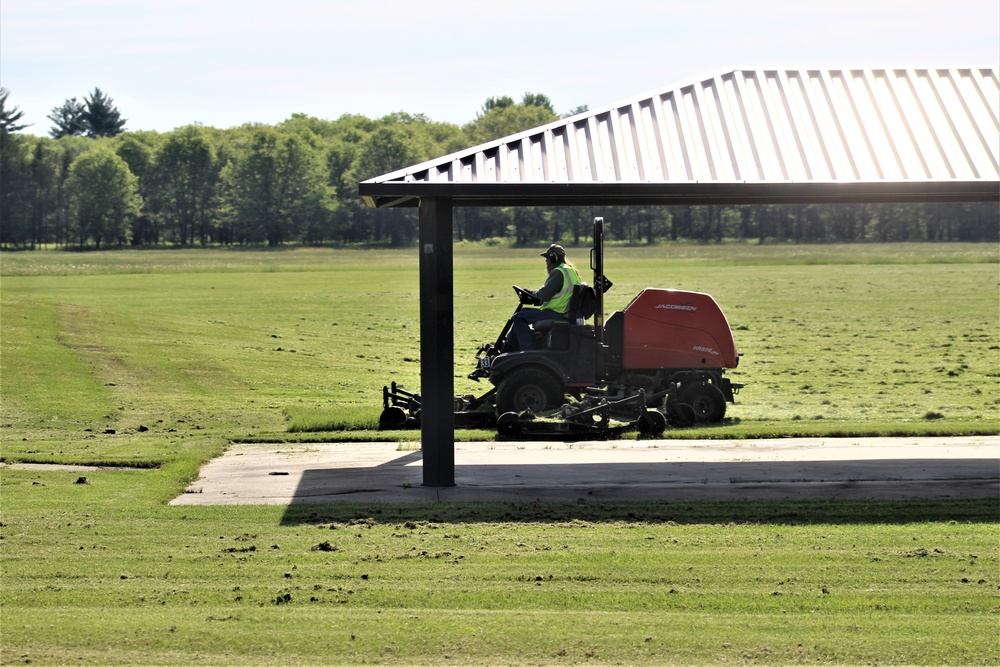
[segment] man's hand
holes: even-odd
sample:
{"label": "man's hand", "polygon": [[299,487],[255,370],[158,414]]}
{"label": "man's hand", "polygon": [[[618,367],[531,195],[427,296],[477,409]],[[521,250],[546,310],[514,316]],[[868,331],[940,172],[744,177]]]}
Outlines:
{"label": "man's hand", "polygon": [[536,306],[541,304],[541,300],[536,296],[534,291],[526,290],[517,286],[513,286],[520,303],[524,305],[531,305]]}

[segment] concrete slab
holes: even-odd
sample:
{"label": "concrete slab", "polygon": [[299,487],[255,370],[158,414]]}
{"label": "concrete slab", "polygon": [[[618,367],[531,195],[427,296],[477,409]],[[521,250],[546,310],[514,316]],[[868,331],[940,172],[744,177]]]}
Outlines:
{"label": "concrete slab", "polygon": [[833,438],[697,441],[455,443],[456,486],[443,488],[422,487],[421,452],[396,443],[347,443],[284,445],[239,444],[205,466],[199,478],[172,505],[368,502],[387,503],[469,501],[714,499],[819,498],[1000,497],[1000,436],[983,437]]}

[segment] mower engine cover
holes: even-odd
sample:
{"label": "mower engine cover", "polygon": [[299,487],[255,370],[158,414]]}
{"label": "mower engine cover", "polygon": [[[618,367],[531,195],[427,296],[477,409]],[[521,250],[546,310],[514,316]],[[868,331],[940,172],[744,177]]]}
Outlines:
{"label": "mower engine cover", "polygon": [[622,362],[623,369],[663,369],[736,368],[740,359],[727,318],[713,298],[708,294],[676,290],[646,288],[624,310]]}

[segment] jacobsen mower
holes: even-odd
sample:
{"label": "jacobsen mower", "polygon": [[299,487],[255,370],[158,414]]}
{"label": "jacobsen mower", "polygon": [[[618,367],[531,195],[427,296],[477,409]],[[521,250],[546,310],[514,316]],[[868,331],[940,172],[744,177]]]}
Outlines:
{"label": "jacobsen mower", "polygon": [[[495,343],[482,345],[476,356],[477,365],[468,378],[488,381],[494,386],[482,396],[455,396],[455,424],[460,427],[495,427],[502,436],[529,433],[601,433],[613,429],[637,429],[645,435],[659,435],[669,425],[682,426],[723,420],[728,403],[743,385],[730,382],[724,373],[737,367],[740,358],[726,317],[710,294],[646,287],[623,309],[604,319],[603,295],[613,285],[603,274],[604,218],[595,218],[590,264],[594,276],[593,285],[575,285],[567,318],[532,324],[537,349],[512,351],[503,350],[512,323],[509,319]],[[383,388],[382,429],[419,427],[420,396],[394,384]],[[539,305],[531,292],[513,286],[519,300],[516,312],[526,305]]]}

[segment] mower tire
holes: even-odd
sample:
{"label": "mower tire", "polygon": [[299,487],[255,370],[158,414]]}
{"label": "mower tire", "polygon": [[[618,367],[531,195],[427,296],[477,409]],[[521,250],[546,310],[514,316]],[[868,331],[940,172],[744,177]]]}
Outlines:
{"label": "mower tire", "polygon": [[726,401],[722,391],[716,386],[702,381],[682,387],[678,393],[678,402],[689,406],[693,410],[696,421],[700,423],[721,421],[724,417],[726,412]]}
{"label": "mower tire", "polygon": [[379,430],[394,430],[406,428],[407,416],[406,412],[403,408],[396,406],[391,406],[384,409],[379,418]]}
{"label": "mower tire", "polygon": [[684,428],[692,426],[697,422],[697,419],[694,410],[690,405],[674,402],[669,406],[667,417],[670,426],[677,428]]}
{"label": "mower tire", "polygon": [[658,436],[662,434],[666,427],[666,418],[661,412],[654,410],[645,410],[640,416],[638,420],[638,425],[640,433],[645,436]]}
{"label": "mower tire", "polygon": [[520,431],[519,414],[512,412],[508,412],[500,415],[497,424],[497,430],[500,435],[507,436],[519,435]]}
{"label": "mower tire", "polygon": [[515,370],[502,380],[497,389],[496,404],[498,414],[510,412],[518,413],[529,410],[535,413],[558,407],[562,404],[564,397],[563,389],[559,380],[549,371],[534,366]]}

